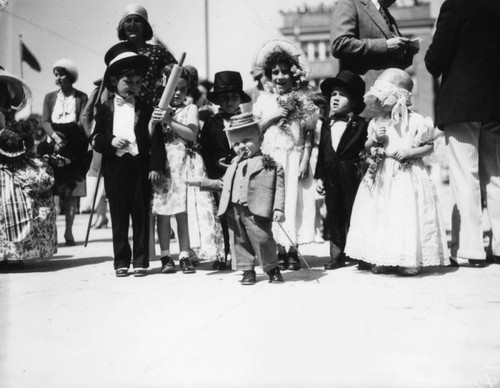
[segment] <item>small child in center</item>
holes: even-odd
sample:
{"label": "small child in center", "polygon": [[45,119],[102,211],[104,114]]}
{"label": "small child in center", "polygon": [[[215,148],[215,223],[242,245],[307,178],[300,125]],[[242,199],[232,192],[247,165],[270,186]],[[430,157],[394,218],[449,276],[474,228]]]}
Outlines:
{"label": "small child in center", "polygon": [[[330,238],[330,261],[324,266],[327,271],[345,266],[346,256],[344,252],[352,208],[358,187],[362,177],[360,170],[360,154],[364,149],[367,136],[367,121],[358,115],[364,110],[363,96],[365,91],[365,83],[359,76],[348,70],[343,70],[338,73],[336,77],[327,79],[321,83],[320,87],[323,94],[330,102],[330,118],[324,122],[322,127],[315,176],[318,192],[325,195],[325,200],[327,211],[327,226],[329,230],[325,234]],[[360,269],[365,265],[360,263]]]}
{"label": "small child in center", "polygon": [[226,129],[229,142],[237,155],[225,173],[222,184],[220,180],[190,181],[189,184],[201,185],[205,189],[222,189],[219,206],[218,215],[226,217],[229,229],[233,262],[235,269],[243,270],[243,276],[241,282],[244,286],[256,284],[255,258],[268,275],[271,283],[283,283],[284,281],[279,269],[276,246],[272,231],[272,221],[281,222],[285,221],[284,206],[285,199],[284,182],[284,171],[280,164],[268,155],[262,153],[260,148],[262,139],[258,122],[253,119],[252,112],[231,117],[230,126]]}

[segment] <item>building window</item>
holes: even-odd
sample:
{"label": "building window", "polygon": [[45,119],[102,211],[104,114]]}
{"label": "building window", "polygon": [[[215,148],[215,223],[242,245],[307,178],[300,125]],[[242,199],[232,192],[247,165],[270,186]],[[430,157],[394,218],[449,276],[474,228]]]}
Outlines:
{"label": "building window", "polygon": [[314,61],[315,59],[315,46],[314,42],[308,42],[307,47],[307,57],[309,61]]}
{"label": "building window", "polygon": [[326,60],[326,46],[324,41],[320,42],[319,41],[318,48],[318,60],[322,61]]}

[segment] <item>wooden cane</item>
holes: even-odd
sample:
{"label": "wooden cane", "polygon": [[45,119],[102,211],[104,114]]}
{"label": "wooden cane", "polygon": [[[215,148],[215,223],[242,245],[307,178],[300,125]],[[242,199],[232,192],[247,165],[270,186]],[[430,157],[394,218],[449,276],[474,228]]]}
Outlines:
{"label": "wooden cane", "polygon": [[90,211],[89,219],[86,234],[84,245],[85,248],[88,244],[88,240],[91,227],[92,223],[93,215],[98,193],[100,181],[101,179],[101,170],[100,168],[97,180],[96,188],[93,196],[92,205]]}

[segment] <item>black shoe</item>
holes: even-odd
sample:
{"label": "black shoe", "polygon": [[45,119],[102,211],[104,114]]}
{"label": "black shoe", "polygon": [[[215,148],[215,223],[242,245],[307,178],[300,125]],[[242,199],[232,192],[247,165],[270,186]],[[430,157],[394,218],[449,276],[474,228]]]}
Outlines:
{"label": "black shoe", "polygon": [[480,268],[485,267],[489,264],[485,261],[487,260],[469,259],[468,261],[471,266],[477,267]]}
{"label": "black shoe", "polygon": [[346,265],[344,260],[336,258],[337,259],[332,259],[327,263],[324,265],[324,269],[327,270],[332,270],[340,268],[345,266]]}
{"label": "black shoe", "polygon": [[279,267],[276,267],[271,270],[267,272],[268,275],[270,279],[269,281],[270,283],[279,284],[284,283],[284,280],[281,274]]}
{"label": "black shoe", "polygon": [[169,256],[163,256],[162,258],[161,256],[161,261],[162,265],[161,269],[161,273],[166,274],[176,273],[175,263],[173,259]]}
{"label": "black shoe", "polygon": [[256,282],[256,272],[253,270],[246,270],[244,271],[243,272],[243,276],[241,282],[242,285],[254,285]]}
{"label": "black shoe", "polygon": [[358,260],[357,270],[371,270],[372,265],[362,260]]}
{"label": "black shoe", "polygon": [[136,277],[143,277],[147,275],[147,271],[146,268],[142,268],[143,267],[139,268],[135,268],[133,272],[133,276]]}
{"label": "black shoe", "polygon": [[299,257],[298,259],[298,254],[295,250],[294,252],[289,252],[288,255],[288,270],[294,270],[292,271],[300,270],[301,267]]}
{"label": "black shoe", "polygon": [[288,257],[287,253],[278,253],[277,258],[278,256],[278,265],[280,270],[284,270],[287,269],[288,265]]}
{"label": "black shoe", "polygon": [[212,269],[214,270],[223,271],[227,269],[227,267],[226,262],[221,261],[216,259],[212,265]]}
{"label": "black shoe", "polygon": [[116,277],[125,277],[129,276],[128,268],[123,267],[115,270],[115,273]]}
{"label": "black shoe", "polygon": [[449,267],[459,267],[459,263],[458,262],[455,258],[451,257],[449,259],[450,262]]}
{"label": "black shoe", "polygon": [[193,273],[197,272],[196,271],[193,266],[189,258],[181,258],[179,262],[181,269],[184,274]]}

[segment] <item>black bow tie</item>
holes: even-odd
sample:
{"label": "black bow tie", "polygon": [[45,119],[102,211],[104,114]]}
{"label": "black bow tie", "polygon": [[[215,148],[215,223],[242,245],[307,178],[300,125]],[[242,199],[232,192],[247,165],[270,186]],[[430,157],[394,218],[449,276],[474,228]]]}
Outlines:
{"label": "black bow tie", "polygon": [[334,114],[332,117],[332,123],[337,121],[341,121],[348,122],[350,119],[351,118],[347,115],[338,114]]}

